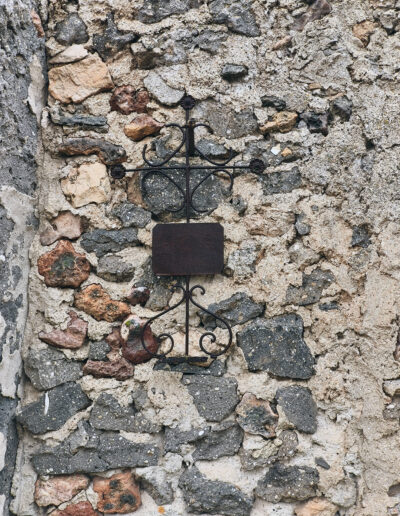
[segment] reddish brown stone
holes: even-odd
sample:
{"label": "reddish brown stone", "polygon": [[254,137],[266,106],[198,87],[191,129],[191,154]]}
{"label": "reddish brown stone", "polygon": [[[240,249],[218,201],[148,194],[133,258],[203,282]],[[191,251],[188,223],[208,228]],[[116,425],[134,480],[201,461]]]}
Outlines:
{"label": "reddish brown stone", "polygon": [[67,138],[59,148],[60,153],[68,156],[96,154],[105,165],[111,165],[121,163],[127,160],[126,151],[120,146],[98,138],[80,137],[82,138]]}
{"label": "reddish brown stone", "polygon": [[56,510],[50,513],[53,516],[97,516],[100,514],[94,510],[92,506],[89,502],[85,501],[86,502],[80,502],[75,504],[71,504],[67,506],[64,510]]}
{"label": "reddish brown stone", "polygon": [[73,349],[79,349],[83,344],[87,335],[88,323],[82,319],[78,317],[74,311],[69,311],[70,321],[65,330],[56,329],[48,333],[42,332],[39,333],[39,338],[50,345],[60,348]]}
{"label": "reddish brown stone", "polygon": [[130,316],[122,325],[121,329],[122,343],[122,354],[124,358],[135,364],[143,363],[151,359],[152,357],[151,353],[156,353],[158,349],[159,344],[156,338],[153,334],[149,325],[144,332],[144,342],[146,346],[150,353],[149,353],[144,348],[141,339],[141,331],[146,321],[142,321],[134,316]]}
{"label": "reddish brown stone", "polygon": [[109,335],[105,339],[105,340],[111,349],[107,356],[109,360],[114,360],[120,356],[120,350],[122,346],[123,342],[120,332],[120,327],[114,327]]}
{"label": "reddish brown stone", "polygon": [[164,124],[160,123],[150,116],[146,114],[140,114],[127,125],[126,125],[124,129],[125,135],[135,141],[140,141],[147,136],[153,135],[158,133]]}
{"label": "reddish brown stone", "polygon": [[80,292],[75,293],[74,307],[84,311],[99,321],[104,320],[108,322],[112,322],[123,319],[130,314],[130,309],[128,304],[120,301],[113,300],[107,293],[100,284],[91,284]]}
{"label": "reddish brown stone", "polygon": [[148,300],[150,296],[150,291],[148,288],[144,287],[138,287],[134,286],[129,294],[126,299],[130,304],[134,306],[138,304],[143,305],[141,306],[145,305]]}
{"label": "reddish brown stone", "polygon": [[136,91],[134,87],[129,85],[124,85],[115,89],[110,100],[110,105],[112,110],[117,111],[125,115],[127,115],[133,112],[142,113],[147,112],[147,105],[150,99],[147,90]]}
{"label": "reddish brown stone", "polygon": [[86,228],[86,223],[79,215],[75,215],[69,211],[64,211],[51,221],[51,226],[40,234],[40,242],[42,246],[47,246],[62,238],[66,238],[72,240],[74,240],[78,238]]}
{"label": "reddish brown stone", "polygon": [[46,285],[52,287],[77,287],[88,278],[90,271],[90,263],[83,254],[78,254],[70,242],[66,240],[61,240],[54,249],[42,255],[38,260],[38,267],[39,273],[43,276]]}
{"label": "reddish brown stone", "polygon": [[57,506],[71,499],[82,490],[88,488],[90,481],[88,477],[80,474],[74,475],[67,475],[50,477],[49,479],[45,480],[40,478],[36,481],[34,498],[37,505],[45,507],[51,505],[55,505]]}
{"label": "reddish brown stone", "polygon": [[116,474],[109,478],[95,477],[93,481],[93,489],[98,495],[97,509],[102,512],[107,514],[112,513],[126,513],[135,512],[141,505],[141,498],[139,488],[135,481],[133,474],[129,471]]}
{"label": "reddish brown stone", "polygon": [[128,361],[121,357],[117,359],[108,362],[106,361],[98,361],[88,360],[83,369],[84,374],[90,375],[101,378],[103,377],[108,378],[114,378],[121,381],[125,380],[133,376],[134,367]]}
{"label": "reddish brown stone", "polygon": [[45,35],[42,24],[41,19],[35,10],[32,9],[31,12],[31,16],[33,24],[37,32],[39,38],[41,38],[45,37]]}

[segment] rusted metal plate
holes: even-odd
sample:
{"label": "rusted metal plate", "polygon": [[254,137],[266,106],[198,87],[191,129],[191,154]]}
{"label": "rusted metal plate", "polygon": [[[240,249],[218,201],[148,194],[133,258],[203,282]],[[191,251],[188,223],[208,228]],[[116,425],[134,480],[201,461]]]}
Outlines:
{"label": "rusted metal plate", "polygon": [[224,232],[223,227],[217,223],[177,223],[175,224],[157,224],[153,230],[153,255],[152,264],[154,273],[158,275],[184,276],[191,275],[218,274],[222,272],[224,259],[224,252],[223,248]]}

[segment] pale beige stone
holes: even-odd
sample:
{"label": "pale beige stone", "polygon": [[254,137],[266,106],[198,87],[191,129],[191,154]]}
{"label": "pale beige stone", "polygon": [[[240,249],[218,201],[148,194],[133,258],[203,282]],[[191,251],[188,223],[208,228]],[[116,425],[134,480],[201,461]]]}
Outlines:
{"label": "pale beige stone", "polygon": [[268,122],[260,127],[261,132],[264,134],[277,131],[283,133],[289,132],[295,125],[298,117],[297,113],[286,111],[282,111],[275,114],[272,120]]}
{"label": "pale beige stone", "polygon": [[338,508],[327,500],[320,498],[316,498],[305,502],[307,503],[302,504],[295,509],[296,516],[335,516],[337,509]]}
{"label": "pale beige stone", "polygon": [[49,60],[49,64],[62,64],[73,63],[81,60],[88,56],[88,52],[86,48],[82,45],[76,44],[72,45],[56,55]]}
{"label": "pale beige stone", "polygon": [[373,22],[369,20],[366,20],[353,26],[353,32],[354,36],[358,38],[362,42],[363,46],[367,46],[369,42],[371,36],[375,30],[376,26]]}
{"label": "pale beige stone", "polygon": [[79,168],[75,169],[65,178],[61,180],[61,186],[64,193],[74,207],[80,207],[92,203],[100,204],[108,201],[111,193],[111,189],[106,166],[100,163],[84,163]]}
{"label": "pale beige stone", "polygon": [[113,83],[107,67],[103,61],[96,55],[91,55],[78,62],[54,68],[49,71],[49,92],[55,99],[65,103],[75,102],[79,103],[88,97],[102,91],[108,90],[113,88]]}

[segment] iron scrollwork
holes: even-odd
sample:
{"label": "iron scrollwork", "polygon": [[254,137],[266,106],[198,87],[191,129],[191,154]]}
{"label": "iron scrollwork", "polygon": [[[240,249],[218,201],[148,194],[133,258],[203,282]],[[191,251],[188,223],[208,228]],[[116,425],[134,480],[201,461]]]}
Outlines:
{"label": "iron scrollwork", "polygon": [[[202,295],[206,294],[203,286],[199,285],[190,286],[190,275],[185,275],[184,285],[175,285],[171,291],[180,291],[182,295],[178,301],[153,317],[149,318],[143,326],[140,335],[142,346],[149,355],[162,361],[173,363],[203,363],[215,358],[227,352],[233,340],[232,329],[227,321],[198,303],[194,297],[196,290]],[[142,155],[145,166],[140,168],[128,169],[120,164],[115,165],[110,168],[110,175],[115,179],[123,179],[128,172],[142,172],[141,184],[143,192],[147,192],[146,183],[150,177],[156,175],[161,176],[172,184],[180,194],[181,200],[178,206],[166,207],[166,211],[173,213],[184,211],[186,222],[190,224],[191,211],[201,214],[209,210],[197,206],[194,198],[196,193],[209,177],[224,174],[229,180],[228,190],[232,191],[234,179],[233,171],[240,169],[247,170],[257,174],[262,173],[265,168],[263,161],[258,159],[252,159],[248,165],[241,165],[229,164],[236,154],[231,150],[224,161],[218,162],[205,155],[195,144],[195,129],[203,127],[212,132],[211,126],[203,123],[197,123],[190,119],[190,112],[196,104],[193,96],[185,95],[180,102],[181,107],[185,110],[185,125],[173,123],[168,124],[164,127],[180,130],[181,134],[181,140],[177,147],[164,159],[158,162],[151,161],[147,156],[147,145],[143,146]],[[185,306],[185,355],[180,357],[170,355],[176,345],[173,336],[168,333],[163,333],[157,336],[158,342],[167,341],[166,351],[153,353],[146,345],[145,333],[154,321],[184,304]],[[190,356],[190,343],[189,310],[191,304],[201,310],[202,313],[212,316],[228,333],[228,340],[226,344],[218,343],[215,333],[211,331],[206,331],[200,336],[198,346],[205,356]],[[190,184],[191,172],[195,170],[200,170],[206,173],[193,188]],[[185,187],[181,186],[169,173],[178,170],[183,171],[185,178]],[[184,149],[185,163],[181,164],[167,165],[179,152]],[[191,163],[191,157],[197,157],[204,161],[207,165],[202,165]],[[222,348],[217,350],[208,348],[210,344],[216,344]]]}

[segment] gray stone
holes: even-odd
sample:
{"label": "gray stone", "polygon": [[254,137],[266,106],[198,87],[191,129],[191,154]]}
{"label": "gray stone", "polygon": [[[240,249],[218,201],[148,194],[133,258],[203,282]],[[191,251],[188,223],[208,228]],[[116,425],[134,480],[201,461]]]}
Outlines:
{"label": "gray stone", "polygon": [[[245,292],[238,292],[229,298],[218,303],[215,303],[208,306],[208,310],[227,321],[231,326],[235,326],[239,324],[243,324],[263,314],[265,307],[265,303],[255,303]],[[222,322],[205,312],[199,312],[201,320],[207,330],[214,330],[216,327],[225,328],[225,326]]]}
{"label": "gray stone", "polygon": [[275,437],[276,433],[276,428],[278,421],[278,414],[273,409],[268,401],[259,399],[251,393],[245,393],[239,405],[236,407],[237,419],[238,424],[249,434],[260,435],[266,439]]}
{"label": "gray stone", "polygon": [[226,266],[223,272],[228,276],[233,276],[245,278],[246,277],[250,277],[255,273],[257,260],[260,254],[260,245],[255,241],[244,241],[240,248],[234,251],[229,254]]}
{"label": "gray stone", "polygon": [[246,201],[239,195],[237,196],[236,196],[231,199],[231,203],[233,207],[238,213],[239,215],[243,215],[247,209],[248,205]]}
{"label": "gray stone", "polygon": [[182,491],[189,512],[199,514],[209,514],[229,516],[249,516],[252,509],[253,500],[232,484],[218,481],[212,481],[203,476],[196,467],[192,467],[184,472],[179,479],[179,486]]}
{"label": "gray stone", "polygon": [[2,451],[4,459],[4,465],[0,471],[0,492],[3,497],[4,495],[4,503],[3,516],[7,516],[10,514],[8,510],[8,504],[11,493],[11,486],[13,478],[14,469],[18,447],[18,438],[17,427],[14,416],[17,405],[17,400],[3,397],[0,393],[0,435],[2,439]]}
{"label": "gray stone", "polygon": [[71,115],[65,113],[59,112],[58,113],[51,111],[51,119],[54,124],[69,127],[85,130],[92,130],[104,133],[108,131],[107,118],[103,116],[99,116],[87,115],[79,113]]}
{"label": "gray stone", "polygon": [[155,423],[140,413],[137,413],[134,420],[133,425],[130,431],[138,433],[149,433],[151,434],[160,432],[162,428],[160,424]]}
{"label": "gray stone", "polygon": [[339,309],[339,307],[337,301],[332,301],[332,302],[320,304],[319,307],[320,310],[325,311],[335,310]]}
{"label": "gray stone", "polygon": [[118,432],[103,432],[95,430],[86,422],[82,422],[76,431],[72,434],[61,444],[52,448],[45,447],[32,457],[32,465],[39,475],[50,475],[81,473],[93,473],[106,471],[110,469],[127,467],[129,468],[153,466],[157,464],[160,452],[157,446],[141,443],[135,443],[126,439]]}
{"label": "gray stone", "polygon": [[320,457],[316,457],[315,460],[315,464],[320,467],[321,467],[326,470],[329,470],[330,468],[330,466],[324,458]]}
{"label": "gray stone", "polygon": [[208,29],[206,29],[199,34],[193,41],[193,45],[213,55],[217,54],[223,42],[225,42],[228,36],[226,33],[213,31]]}
{"label": "gray stone", "polygon": [[278,389],[276,396],[278,403],[282,408],[288,420],[300,431],[311,434],[317,431],[317,408],[311,392],[308,388],[296,385],[292,385]]}
{"label": "gray stone", "polygon": [[147,467],[149,468],[138,469],[134,472],[140,480],[143,487],[150,495],[159,506],[171,504],[174,499],[174,491],[170,482],[167,481],[165,471],[157,467]]}
{"label": "gray stone", "polygon": [[[152,213],[158,216],[181,218],[185,218],[185,211],[183,205],[183,195],[173,183],[162,176],[157,174],[152,174],[146,178],[145,182],[141,183],[142,196],[148,207]],[[223,184],[219,179],[212,175],[202,183],[193,196],[193,204],[196,209],[202,212],[198,212],[191,208],[190,212],[192,217],[198,217],[206,213],[210,213],[217,208],[219,204],[228,193]],[[211,170],[193,170],[190,179],[190,186],[192,191]],[[183,189],[185,186],[185,174],[183,170],[171,169],[168,173],[171,179],[177,183]],[[168,210],[178,210],[172,213]],[[171,166],[177,164],[171,162]]]}
{"label": "gray stone", "polygon": [[244,35],[250,37],[260,36],[260,30],[258,25],[252,8],[252,0],[248,1],[244,0],[212,0],[209,4],[209,8],[212,18],[212,23],[225,24],[232,32]]}
{"label": "gray stone", "polygon": [[182,379],[182,383],[187,386],[189,392],[193,399],[199,414],[207,420],[219,422],[226,418],[234,409],[238,403],[239,399],[237,393],[237,381],[232,378],[221,378],[209,376],[190,376],[184,375]]}
{"label": "gray stone", "polygon": [[139,277],[135,284],[136,287],[142,287],[150,289],[150,296],[145,307],[154,311],[161,310],[168,306],[168,304],[173,294],[171,290],[173,277],[157,277],[152,270],[152,262],[150,257],[142,267],[143,272]]}
{"label": "gray stone", "polygon": [[72,13],[60,22],[56,24],[56,29],[55,38],[59,44],[68,46],[74,44],[79,44],[86,43],[89,38],[86,25],[77,13]]}
{"label": "gray stone", "polygon": [[298,188],[302,185],[301,175],[299,170],[296,166],[289,171],[279,171],[266,174],[261,177],[263,185],[263,190],[266,195],[270,195],[284,193],[288,193]]}
{"label": "gray stone", "polygon": [[228,81],[234,81],[239,79],[247,75],[248,73],[248,67],[244,65],[230,64],[225,64],[222,69],[221,74],[222,78]]}
{"label": "gray stone", "polygon": [[216,135],[230,139],[234,139],[249,135],[258,131],[258,125],[257,120],[252,109],[248,108],[244,108],[241,112],[237,113],[228,105],[223,105],[213,100],[207,100],[201,102],[196,105],[193,112],[196,119],[200,119],[205,122],[208,122],[210,126]]}
{"label": "gray stone", "polygon": [[295,228],[298,235],[303,236],[308,235],[310,232],[310,225],[305,222],[305,215],[303,214],[296,214]]}
{"label": "gray stone", "polygon": [[358,226],[354,226],[353,228],[353,232],[352,236],[351,245],[353,247],[359,246],[360,247],[367,248],[371,243],[370,237],[367,225],[360,225]]}
{"label": "gray stone", "polygon": [[174,364],[170,364],[160,361],[155,364],[154,370],[162,370],[174,372],[178,372],[187,374],[192,375],[192,374],[199,375],[208,375],[215,376],[219,377],[224,375],[226,371],[225,363],[220,360],[215,360],[207,367],[203,367],[190,364],[186,363]]}
{"label": "gray stone", "polygon": [[333,116],[337,116],[343,121],[347,121],[351,118],[352,112],[352,105],[353,107],[352,101],[345,96],[342,96],[337,98],[332,102],[330,111]]}
{"label": "gray stone", "polygon": [[103,256],[99,259],[96,272],[98,276],[106,280],[110,281],[121,282],[128,281],[132,279],[135,273],[135,266],[132,264],[127,262],[122,258],[118,256],[112,255]]}
{"label": "gray stone", "polygon": [[279,111],[285,110],[286,108],[286,102],[282,99],[278,97],[270,95],[266,95],[262,97],[261,98],[262,106],[265,107],[272,107],[278,110]]}
{"label": "gray stone", "polygon": [[320,114],[313,112],[306,112],[300,115],[300,119],[306,123],[307,127],[311,133],[322,133],[325,137],[328,133],[328,113]]}
{"label": "gray stone", "polygon": [[94,428],[101,430],[119,430],[132,431],[132,427],[135,419],[135,409],[131,406],[124,407],[119,404],[115,397],[110,394],[102,392],[94,404],[91,412],[89,421]]}
{"label": "gray stone", "polygon": [[162,104],[169,106],[174,106],[180,101],[184,94],[184,91],[170,87],[161,77],[160,75],[153,71],[151,71],[144,80],[144,85],[148,91],[152,94],[154,98]]}
{"label": "gray stone", "polygon": [[232,456],[238,453],[242,443],[244,433],[240,426],[231,421],[226,421],[215,427],[200,440],[196,444],[196,449],[193,454],[193,460],[215,460],[224,456]]}
{"label": "gray stone", "polygon": [[275,503],[282,501],[288,502],[305,500],[314,496],[317,494],[317,488],[319,480],[319,474],[316,468],[292,466],[284,466],[279,463],[275,463],[267,472],[265,476],[259,480],[255,491],[256,495],[267,501]]}
{"label": "gray stone", "polygon": [[137,230],[133,228],[124,228],[119,230],[113,230],[95,229],[89,232],[83,234],[80,244],[87,252],[94,252],[99,259],[108,253],[121,251],[124,248],[137,245],[139,243],[137,235]]}
{"label": "gray stone", "polygon": [[90,343],[89,354],[89,360],[92,360],[103,361],[107,360],[107,354],[111,351],[111,347],[109,345],[105,340],[101,340],[101,341],[92,342]]}
{"label": "gray stone", "polygon": [[310,274],[303,273],[302,286],[298,287],[290,285],[287,290],[286,297],[286,303],[302,306],[310,305],[319,301],[324,290],[329,287],[334,280],[334,277],[332,273],[328,271],[324,271],[316,267]]}
{"label": "gray stone", "polygon": [[86,408],[91,404],[89,399],[78,384],[70,382],[58,386],[42,395],[38,401],[29,404],[23,407],[17,417],[18,422],[34,434],[41,434],[61,428],[69,418],[81,410]]}
{"label": "gray stone", "polygon": [[[298,444],[298,438],[296,432],[288,430],[284,430],[278,435],[278,439],[271,441],[267,441],[265,446],[267,450],[266,454],[263,450],[256,449],[253,454],[251,450],[241,450],[240,457],[242,468],[246,471],[251,471],[257,468],[263,468],[267,466],[270,466],[278,461],[285,461],[290,459],[295,455]],[[268,450],[268,443],[274,443],[272,444],[280,443],[276,451],[272,450]]]}
{"label": "gray stone", "polygon": [[204,155],[210,158],[215,159],[224,159],[228,157],[229,153],[223,144],[219,144],[207,139],[201,139],[196,145],[197,149]]}
{"label": "gray stone", "polygon": [[309,379],[314,373],[314,358],[303,339],[303,322],[300,316],[293,314],[288,314],[266,319],[259,319],[237,334],[237,341],[243,352],[250,372],[266,371],[279,377],[299,379]]}
{"label": "gray stone", "polygon": [[187,431],[183,431],[176,428],[165,428],[165,441],[164,448],[165,452],[182,453],[183,446],[188,445],[193,445],[197,442],[203,439],[210,434],[211,430],[211,426],[204,426],[206,427],[194,428]]}
{"label": "gray stone", "polygon": [[171,15],[184,13],[193,8],[197,8],[199,5],[199,0],[145,0],[138,12],[138,20],[144,23],[156,23]]}
{"label": "gray stone", "polygon": [[123,227],[138,227],[143,228],[151,222],[151,213],[141,207],[129,202],[125,202],[118,205],[112,210],[112,214],[120,219],[122,223]]}
{"label": "gray stone", "polygon": [[136,42],[140,37],[136,34],[124,31],[119,31],[114,22],[114,17],[113,13],[108,13],[107,16],[106,27],[102,35],[98,34],[93,35],[93,47],[105,61],[114,55],[118,52],[124,49],[126,45]]}
{"label": "gray stone", "polygon": [[24,361],[24,369],[26,374],[29,378],[35,388],[39,390],[47,390],[67,382],[78,380],[82,374],[82,365],[78,362],[69,359],[60,351],[50,348],[40,350],[30,350]]}

